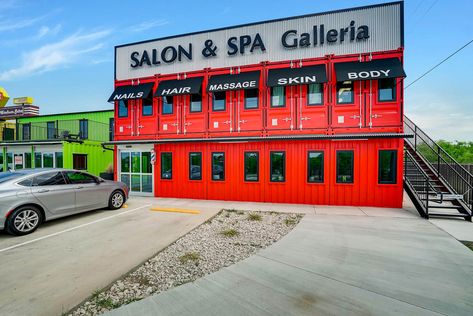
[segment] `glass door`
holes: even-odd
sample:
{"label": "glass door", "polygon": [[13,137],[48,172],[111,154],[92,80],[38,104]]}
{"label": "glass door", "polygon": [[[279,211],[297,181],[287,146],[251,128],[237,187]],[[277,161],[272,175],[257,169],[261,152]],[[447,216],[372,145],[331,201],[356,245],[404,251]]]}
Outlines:
{"label": "glass door", "polygon": [[122,151],[120,154],[120,180],[129,186],[131,193],[136,193],[144,195],[153,195],[153,170],[151,162],[151,152],[147,151]]}

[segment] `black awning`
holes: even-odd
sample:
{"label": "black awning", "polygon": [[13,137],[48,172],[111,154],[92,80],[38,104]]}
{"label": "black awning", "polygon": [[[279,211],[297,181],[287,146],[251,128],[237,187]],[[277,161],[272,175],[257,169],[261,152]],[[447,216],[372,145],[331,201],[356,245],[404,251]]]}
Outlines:
{"label": "black awning", "polygon": [[337,81],[369,80],[388,78],[404,77],[406,76],[402,66],[400,60],[396,58],[391,58],[387,59],[374,60],[367,62],[357,62],[335,63],[335,69]]}
{"label": "black awning", "polygon": [[137,85],[121,86],[117,87],[108,100],[110,102],[121,100],[142,99],[148,97],[153,87],[154,83],[145,83],[143,84]]}
{"label": "black awning", "polygon": [[207,92],[213,92],[233,90],[252,89],[257,89],[259,85],[260,71],[255,71],[253,72],[246,72],[238,74],[232,75],[231,74],[225,75],[219,75],[211,76],[208,83],[207,88]]}
{"label": "black awning", "polygon": [[169,80],[160,82],[158,86],[157,90],[155,94],[156,97],[161,96],[168,96],[186,94],[196,94],[201,92],[201,88],[203,79],[203,77],[194,77],[196,78],[191,78],[180,80]]}
{"label": "black awning", "polygon": [[271,87],[276,86],[296,85],[316,83],[323,83],[327,81],[326,70],[324,65],[315,65],[313,66],[308,66],[300,68],[294,68],[272,69],[268,71],[267,86]]}

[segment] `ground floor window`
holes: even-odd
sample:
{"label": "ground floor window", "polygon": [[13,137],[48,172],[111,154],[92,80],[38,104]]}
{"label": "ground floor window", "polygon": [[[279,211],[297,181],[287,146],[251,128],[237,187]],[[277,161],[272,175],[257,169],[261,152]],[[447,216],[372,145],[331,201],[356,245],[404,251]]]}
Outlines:
{"label": "ground floor window", "polygon": [[244,173],[245,181],[255,182],[259,180],[259,153],[257,152],[245,152],[244,163]]}
{"label": "ground floor window", "polygon": [[24,153],[25,168],[32,168],[32,157],[31,152],[28,152]]}
{"label": "ground floor window", "polygon": [[354,152],[351,150],[341,150],[336,152],[336,183],[353,183],[354,179]]}
{"label": "ground floor window", "polygon": [[162,152],[161,155],[161,179],[172,179],[172,153],[166,152]]}
{"label": "ground floor window", "polygon": [[322,183],[324,180],[324,153],[321,151],[309,151],[308,153],[307,178],[308,182],[313,183]]}
{"label": "ground floor window", "polygon": [[14,154],[14,169],[16,170],[23,169],[24,158],[23,160],[23,154]]}
{"label": "ground floor window", "polygon": [[225,158],[224,153],[218,152],[220,153],[212,153],[212,180],[217,181],[223,181],[225,178]]}
{"label": "ground floor window", "polygon": [[270,181],[273,182],[284,182],[285,180],[285,152],[280,151],[282,152],[271,152],[270,155]]}
{"label": "ground floor window", "polygon": [[85,154],[73,154],[73,169],[80,170],[87,170],[87,155]]}
{"label": "ground floor window", "polygon": [[56,168],[63,168],[63,153],[61,152],[56,152],[55,155]]}
{"label": "ground floor window", "polygon": [[397,150],[380,150],[378,157],[378,184],[396,184],[397,162]]}
{"label": "ground floor window", "polygon": [[189,155],[189,179],[192,180],[201,180],[202,178],[202,171],[201,173],[202,167],[202,153],[198,152],[191,152]]}
{"label": "ground floor window", "polygon": [[0,172],[1,172],[5,171],[2,169],[4,169],[4,165],[3,152],[0,152]]}
{"label": "ground floor window", "polygon": [[54,153],[43,153],[43,168],[54,168]]}

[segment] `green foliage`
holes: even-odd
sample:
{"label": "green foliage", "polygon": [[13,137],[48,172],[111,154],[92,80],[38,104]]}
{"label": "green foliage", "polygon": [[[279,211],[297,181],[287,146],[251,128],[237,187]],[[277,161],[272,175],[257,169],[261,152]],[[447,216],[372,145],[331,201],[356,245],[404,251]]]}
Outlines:
{"label": "green foliage", "polygon": [[473,163],[473,142],[449,142],[444,140],[440,140],[436,142],[440,146],[451,156],[458,162],[464,164],[469,164]]}

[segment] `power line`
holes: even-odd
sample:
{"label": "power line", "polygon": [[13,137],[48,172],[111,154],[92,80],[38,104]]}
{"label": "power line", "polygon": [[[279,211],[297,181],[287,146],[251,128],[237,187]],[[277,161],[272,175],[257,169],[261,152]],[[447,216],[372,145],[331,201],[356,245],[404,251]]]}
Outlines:
{"label": "power line", "polygon": [[473,43],[473,39],[472,39],[460,48],[458,49],[440,62],[431,68],[426,72],[409,84],[403,89],[406,89],[424,77],[435,69],[442,64],[459,52],[465,48],[472,43]]}

